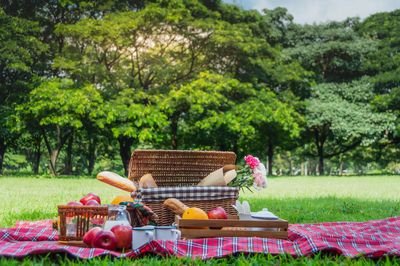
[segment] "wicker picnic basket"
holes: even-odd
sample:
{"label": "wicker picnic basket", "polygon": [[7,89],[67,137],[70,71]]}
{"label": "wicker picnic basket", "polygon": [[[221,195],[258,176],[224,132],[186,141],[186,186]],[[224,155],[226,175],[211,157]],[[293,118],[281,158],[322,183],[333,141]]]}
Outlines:
{"label": "wicker picnic basket", "polygon": [[[173,195],[177,198],[190,207],[198,207],[207,212],[218,206],[224,207],[228,214],[237,214],[233,206],[239,195],[239,188],[232,188],[200,187],[195,187],[199,181],[212,172],[228,164],[235,164],[236,156],[234,152],[208,151],[163,150],[135,150],[131,157],[129,168],[129,180],[138,181],[145,173],[151,173],[161,191],[166,187],[179,187],[180,190],[186,190],[182,187],[190,187],[191,191],[198,190],[202,192],[209,190],[211,194],[218,190],[220,194],[215,196],[213,200],[204,199],[193,200],[193,198],[188,199],[185,195]],[[175,214],[163,206],[163,201],[168,198],[157,195],[157,189],[152,189],[146,192],[146,189],[140,189],[132,194],[133,197],[137,197],[137,193],[145,195],[150,195],[150,197],[140,199],[155,212],[159,217],[159,225],[167,225],[174,222]],[[150,198],[152,194],[154,197]],[[227,191],[226,195],[223,194]]]}

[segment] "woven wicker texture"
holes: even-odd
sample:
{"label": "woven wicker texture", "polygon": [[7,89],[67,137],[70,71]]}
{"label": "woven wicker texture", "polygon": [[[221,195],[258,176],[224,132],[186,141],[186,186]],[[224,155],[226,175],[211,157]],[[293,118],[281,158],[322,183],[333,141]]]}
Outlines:
{"label": "woven wicker texture", "polygon": [[[60,219],[59,240],[61,241],[82,240],[85,233],[90,229],[89,226],[90,220],[93,218],[107,219],[108,215],[108,208],[101,206],[98,207],[94,206],[58,206],[58,214]],[[67,236],[67,217],[73,217],[77,221],[73,223],[76,224],[76,234],[73,236]]]}
{"label": "woven wicker texture", "polygon": [[174,186],[186,186],[197,185],[199,181],[210,173],[228,164],[235,164],[236,156],[234,152],[204,151],[193,151],[171,150],[135,150],[131,157],[129,168],[129,179],[139,182],[140,177],[147,173],[151,173],[156,182],[159,187]]}
{"label": "woven wicker texture", "polygon": [[[231,206],[235,204],[238,197],[234,197],[236,198],[231,198],[218,200],[206,201],[189,201],[181,200],[184,204],[190,207],[196,207],[200,208],[206,212],[216,208],[218,206],[223,207],[228,214],[237,214],[236,210]],[[150,207],[160,218],[159,221],[159,225],[170,225],[174,222],[175,218],[175,213],[169,210],[163,206],[162,202],[149,202],[145,204]]]}
{"label": "woven wicker texture", "polygon": [[[131,157],[129,168],[129,179],[138,182],[141,177],[147,173],[151,173],[157,184],[160,187],[195,186],[206,176],[212,172],[228,164],[235,164],[236,158],[236,154],[232,152],[208,151],[161,150],[135,150]],[[223,207],[229,214],[235,214],[236,212],[232,206],[238,197],[238,195],[232,198],[218,200],[190,201],[185,201],[185,199],[179,199],[190,207],[198,207],[208,212],[218,206]],[[148,202],[142,201],[153,210],[159,217],[159,225],[168,225],[174,222],[174,213],[163,206],[163,200],[159,202]]]}

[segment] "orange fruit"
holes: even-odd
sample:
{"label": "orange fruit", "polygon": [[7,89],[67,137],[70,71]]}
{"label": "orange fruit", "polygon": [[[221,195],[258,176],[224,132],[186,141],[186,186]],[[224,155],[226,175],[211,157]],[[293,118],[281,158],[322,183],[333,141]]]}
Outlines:
{"label": "orange fruit", "polygon": [[[195,207],[190,207],[192,208],[188,208],[184,213],[183,212],[182,219],[208,219],[208,216],[206,212],[199,208]],[[196,229],[208,229],[208,227],[191,227],[189,228]]]}
{"label": "orange fruit", "polygon": [[131,202],[135,201],[128,195],[118,195],[111,203],[111,204],[118,205],[119,205],[120,202],[133,201]]}
{"label": "orange fruit", "polygon": [[185,219],[208,219],[208,216],[206,212],[199,208],[195,207],[190,207],[192,208],[189,208],[183,213],[182,218]]}

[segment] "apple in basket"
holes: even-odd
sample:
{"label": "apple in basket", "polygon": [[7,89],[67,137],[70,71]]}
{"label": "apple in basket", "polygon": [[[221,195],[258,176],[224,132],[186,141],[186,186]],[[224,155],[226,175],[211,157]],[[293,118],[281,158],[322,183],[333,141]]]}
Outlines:
{"label": "apple in basket", "polygon": [[100,206],[100,204],[95,200],[90,200],[86,202],[85,206]]}
{"label": "apple in basket", "polygon": [[227,215],[225,210],[221,207],[219,206],[214,209],[208,212],[208,214],[207,214],[209,219],[227,219]]}
{"label": "apple in basket", "polygon": [[66,205],[73,206],[82,206],[84,205],[80,202],[73,201],[71,202],[70,202]]}
{"label": "apple in basket", "polygon": [[108,231],[100,230],[95,235],[91,243],[92,247],[105,249],[110,250],[115,250],[117,246],[117,241],[115,236],[113,232]]}
{"label": "apple in basket", "polygon": [[127,249],[131,247],[132,243],[132,228],[131,226],[123,225],[117,225],[111,228],[111,232],[113,232],[117,240],[117,248],[120,249]]}
{"label": "apple in basket", "polygon": [[80,199],[80,201],[83,205],[87,205],[86,203],[91,200],[94,200],[98,202],[100,206],[101,202],[100,197],[97,195],[93,193],[88,193],[87,195]]}

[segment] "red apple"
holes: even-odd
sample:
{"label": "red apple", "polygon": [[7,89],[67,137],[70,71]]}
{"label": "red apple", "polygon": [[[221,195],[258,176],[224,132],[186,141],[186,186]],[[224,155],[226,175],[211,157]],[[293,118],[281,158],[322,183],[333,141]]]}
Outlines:
{"label": "red apple", "polygon": [[88,193],[87,195],[80,199],[80,202],[84,205],[86,205],[86,201],[87,202],[90,200],[96,200],[99,204],[100,206],[101,202],[100,197],[97,195],[93,193]]}
{"label": "red apple", "polygon": [[86,202],[85,205],[86,206],[100,206],[100,204],[95,200],[90,200]]}
{"label": "red apple", "polygon": [[97,234],[99,232],[102,230],[100,227],[95,227],[86,232],[83,238],[83,241],[87,246],[92,247],[92,242],[94,238]]}
{"label": "red apple", "polygon": [[215,208],[215,209],[208,212],[208,218],[211,219],[227,219],[227,215],[225,210],[221,207],[219,206]]}
{"label": "red apple", "polygon": [[75,206],[82,206],[84,205],[80,202],[73,201],[71,202],[70,202],[66,205]]}
{"label": "red apple", "polygon": [[117,248],[120,249],[127,249],[131,247],[132,243],[132,229],[130,226],[124,225],[117,225],[113,227],[112,226],[111,230],[114,234],[116,238],[117,242]]}
{"label": "red apple", "polygon": [[101,248],[109,250],[115,250],[117,245],[117,241],[115,236],[113,232],[101,230],[94,236],[94,238],[91,244],[92,244],[92,247],[99,248]]}

